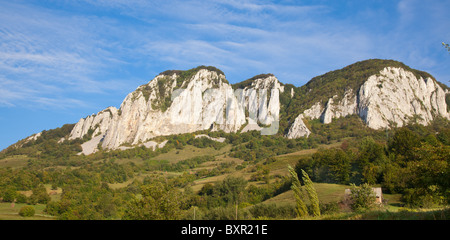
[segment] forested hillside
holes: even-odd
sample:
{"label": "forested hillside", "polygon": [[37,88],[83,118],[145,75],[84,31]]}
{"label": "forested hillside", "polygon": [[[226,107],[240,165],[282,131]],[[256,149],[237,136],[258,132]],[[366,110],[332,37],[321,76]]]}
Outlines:
{"label": "forested hillside", "polygon": [[[231,90],[251,86],[256,79],[271,78],[266,83],[277,84],[276,91],[283,89],[279,94],[279,129],[276,135],[262,135],[260,131],[243,131],[245,124],[238,131],[208,130],[195,131],[188,133],[156,136],[150,139],[160,147],[147,147],[140,142],[136,145],[126,142],[115,149],[103,149],[100,138],[97,143],[97,151],[87,155],[81,153],[83,144],[102,135],[91,128],[79,138],[68,138],[76,124],[69,124],[28,137],[0,152],[0,219],[20,218],[19,212],[23,206],[24,215],[36,215],[38,219],[265,219],[342,219],[361,218],[361,212],[369,212],[367,216],[395,212],[400,214],[388,218],[396,218],[406,212],[430,208],[442,210],[440,218],[447,219],[450,194],[450,120],[435,114],[427,126],[419,124],[420,116],[410,117],[406,126],[378,129],[369,128],[356,113],[336,118],[326,125],[319,119],[304,118],[303,123],[311,132],[308,136],[290,139],[285,136],[293,119],[316,102],[324,103],[334,95],[342,96],[347,89],[357,90],[369,76],[375,75],[387,66],[403,68],[420,77],[435,79],[427,73],[411,69],[400,62],[389,60],[367,60],[315,77],[304,86],[296,87],[290,84],[279,84],[272,74],[262,74],[232,86],[226,85]],[[143,85],[135,93],[149,101],[151,94],[159,94],[167,99],[164,89],[168,77],[176,73],[178,77],[172,86],[180,89],[201,68],[222,76],[224,72],[212,67],[201,66],[187,71],[168,71],[161,73],[161,86],[155,83],[152,92]],[[363,202],[353,196],[350,205],[344,191],[349,188],[367,195]],[[382,205],[375,205],[371,187],[381,187],[384,197]],[[202,81],[214,85],[206,71]],[[169,103],[160,102],[158,106],[167,110]],[[296,190],[296,180],[303,184]],[[289,172],[289,165],[295,169],[295,173]],[[222,77],[224,85],[229,83]],[[430,218],[419,214],[419,218]],[[449,89],[440,83],[445,91]],[[298,211],[302,205],[304,212]]]}
{"label": "forested hillside", "polygon": [[[292,200],[275,200],[290,193],[291,181],[287,174],[287,165],[292,164],[299,173],[303,168],[316,184],[360,185],[364,183],[381,186],[385,194],[401,194],[401,204],[405,207],[428,207],[448,204],[449,194],[450,129],[448,120],[438,120],[430,126],[412,125],[404,128],[387,131],[347,131],[364,127],[355,119],[345,118],[329,125],[310,123],[314,132],[310,138],[288,139],[278,136],[262,136],[256,131],[238,134],[219,132],[198,132],[213,137],[223,137],[227,140],[222,143],[206,138],[195,138],[194,133],[164,137],[168,142],[164,148],[155,151],[142,147],[119,151],[101,151],[88,156],[76,155],[71,150],[75,143],[59,151],[50,151],[52,144],[59,135],[57,130],[23,146],[22,151],[10,150],[3,152],[0,161],[0,194],[3,202],[26,203],[36,207],[44,206],[42,214],[60,219],[192,219],[195,207],[196,219],[236,219],[235,209],[238,204],[238,219],[270,218],[275,219],[296,219],[295,206]],[[321,200],[322,215],[339,213],[340,197]],[[59,190],[60,194],[54,195],[48,194]]]}

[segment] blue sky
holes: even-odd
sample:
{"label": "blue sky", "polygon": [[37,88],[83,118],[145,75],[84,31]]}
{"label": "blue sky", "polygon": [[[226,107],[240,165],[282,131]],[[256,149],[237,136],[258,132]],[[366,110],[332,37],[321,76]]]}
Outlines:
{"label": "blue sky", "polygon": [[450,41],[450,1],[389,0],[305,1],[211,0],[207,1],[187,0],[97,0],[51,0],[29,1],[0,0],[0,150],[32,134],[61,126],[66,123],[75,123],[81,118],[111,106],[119,107],[127,94],[165,70],[172,69],[186,70],[201,65],[213,65],[224,71],[228,80],[232,83],[239,82],[261,73],[273,73],[282,82],[301,86],[315,76],[344,67],[357,61],[374,58],[391,59],[400,61],[411,67],[431,73],[438,80],[449,85],[450,75],[450,55],[440,43]]}

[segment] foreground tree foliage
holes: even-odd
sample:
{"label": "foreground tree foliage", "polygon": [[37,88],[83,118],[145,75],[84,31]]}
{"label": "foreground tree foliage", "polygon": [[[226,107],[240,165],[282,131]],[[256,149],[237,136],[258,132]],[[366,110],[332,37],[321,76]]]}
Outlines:
{"label": "foreground tree foliage", "polygon": [[300,182],[297,174],[291,166],[288,166],[289,173],[291,174],[292,184],[291,190],[292,189],[293,190],[295,199],[296,201],[296,207],[297,217],[303,217],[307,215],[308,215],[308,213],[306,205],[304,202],[304,198],[303,189]]}
{"label": "foreground tree foliage", "polygon": [[145,185],[141,187],[141,196],[133,199],[127,208],[123,217],[123,219],[148,220],[176,220],[180,218],[181,208],[183,201],[182,197],[175,189],[160,182],[155,182],[149,185]]}
{"label": "foreground tree foliage", "polygon": [[313,185],[313,183],[306,172],[302,169],[301,171],[302,173],[302,177],[307,194],[311,203],[312,215],[318,217],[316,216],[320,216],[320,206],[319,201],[316,190],[315,189]]}
{"label": "foreground tree foliage", "polygon": [[299,175],[302,169],[306,170],[313,181],[320,182],[346,184],[353,183],[358,185],[363,184],[380,184],[384,192],[391,193],[401,193],[403,196],[402,200],[410,207],[428,207],[434,205],[448,204],[450,200],[450,146],[448,140],[448,124],[441,126],[432,125],[426,128],[418,125],[413,125],[397,129],[385,142],[375,140],[371,137],[364,138],[352,147],[348,147],[348,143],[339,148],[321,149],[310,158],[300,159],[296,166],[296,170]]}
{"label": "foreground tree foliage", "polygon": [[309,215],[308,208],[305,203],[305,200],[308,199],[310,203],[311,215],[316,217],[320,215],[320,206],[318,197],[315,189],[311,180],[306,172],[301,168],[302,179],[304,185],[302,186],[297,173],[289,164],[288,169],[291,177],[292,183],[291,189],[293,190],[296,201],[296,207],[297,217],[304,217]]}

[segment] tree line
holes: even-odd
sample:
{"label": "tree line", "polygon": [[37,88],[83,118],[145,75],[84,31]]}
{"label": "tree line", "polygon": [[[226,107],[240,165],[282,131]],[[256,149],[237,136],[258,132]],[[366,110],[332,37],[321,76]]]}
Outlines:
{"label": "tree line", "polygon": [[[300,159],[295,167],[298,174],[304,169],[314,182],[348,184],[352,183],[358,185],[363,184],[380,185],[386,193],[401,193],[403,202],[409,206],[416,207],[425,207],[437,204],[448,204],[450,200],[450,131],[447,127],[436,134],[432,129],[427,130],[421,126],[412,126],[397,129],[387,142],[376,141],[371,137],[366,137],[353,144],[345,142],[339,148],[320,149],[310,157]],[[422,131],[414,131],[416,127]]]}

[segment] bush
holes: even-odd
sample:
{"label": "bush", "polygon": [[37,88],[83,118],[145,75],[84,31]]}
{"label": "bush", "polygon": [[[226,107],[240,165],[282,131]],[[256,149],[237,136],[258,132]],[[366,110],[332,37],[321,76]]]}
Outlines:
{"label": "bush", "polygon": [[250,212],[255,219],[294,219],[296,216],[295,207],[291,205],[284,205],[278,206],[275,204],[258,204],[249,209]]}
{"label": "bush", "polygon": [[357,187],[353,184],[352,183],[351,193],[350,195],[352,203],[351,204],[351,209],[356,212],[363,212],[367,210],[371,209],[375,206],[375,202],[376,198],[375,194],[371,187],[367,184],[363,184],[359,187]]}
{"label": "bush", "polygon": [[246,209],[238,208],[237,217],[236,214],[236,208],[232,206],[228,206],[230,207],[221,207],[213,208],[206,212],[205,211],[204,218],[206,220],[236,220],[236,216],[238,220],[247,220],[251,219],[251,213]]}
{"label": "bush", "polygon": [[3,195],[2,198],[3,198],[3,202],[14,202],[15,199],[17,195],[17,193],[14,189],[10,188],[5,191],[4,191],[2,195]]}
{"label": "bush", "polygon": [[321,214],[334,214],[339,212],[340,210],[339,204],[336,202],[329,202],[331,203],[320,204],[320,210]]}
{"label": "bush", "polygon": [[25,205],[27,206],[22,207],[19,212],[19,215],[23,217],[31,217],[35,215],[35,210],[33,206]]}
{"label": "bush", "polygon": [[18,193],[16,197],[16,202],[19,203],[26,203],[28,200],[28,198],[26,197],[27,196],[21,193]]}

